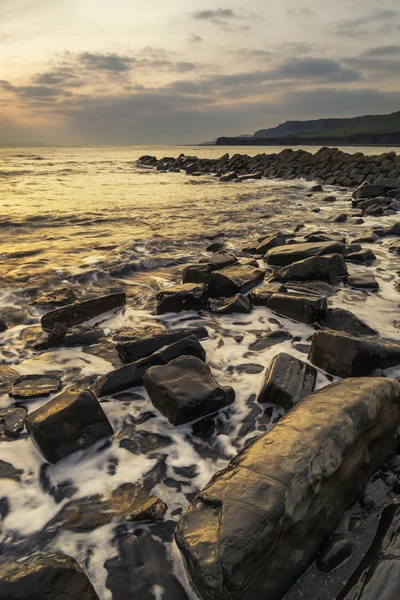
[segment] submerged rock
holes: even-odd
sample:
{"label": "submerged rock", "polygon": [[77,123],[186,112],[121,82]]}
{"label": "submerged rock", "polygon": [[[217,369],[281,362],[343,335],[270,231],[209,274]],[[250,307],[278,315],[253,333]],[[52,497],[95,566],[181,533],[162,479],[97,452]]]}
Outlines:
{"label": "submerged rock", "polygon": [[58,376],[45,374],[41,375],[24,375],[15,380],[9,393],[10,396],[19,400],[25,400],[43,397],[46,397],[60,390],[62,386],[61,380]]}
{"label": "submerged rock", "polygon": [[57,554],[44,554],[17,562],[6,561],[0,564],[0,598],[14,600],[100,600],[85,573],[73,558],[57,552]]}
{"label": "submerged rock", "polygon": [[86,449],[99,440],[113,435],[113,429],[96,397],[88,390],[81,390],[71,387],[66,390],[37,410],[29,414],[26,420],[27,431],[35,444],[46,459],[51,463],[55,463],[77,451]]}
{"label": "submerged rock", "polygon": [[123,306],[126,302],[126,294],[123,292],[120,292],[75,303],[57,309],[46,314],[42,317],[41,322],[43,329],[47,331],[51,331],[57,323],[61,324],[69,328],[105,313]]}
{"label": "submerged rock", "polygon": [[183,356],[164,366],[156,366],[147,371],[144,377],[144,385],[154,406],[174,425],[180,425],[211,414],[233,403],[236,395],[231,387],[224,388],[218,385],[211,373],[210,368],[199,358]]}
{"label": "submerged rock", "polygon": [[330,573],[339,566],[351,556],[353,548],[351,541],[346,535],[340,534],[334,534],[323,549],[317,562],[317,566],[319,570],[325,573]]}
{"label": "submerged rock", "polygon": [[138,455],[142,454],[147,455],[151,455],[172,444],[173,440],[169,437],[148,431],[140,430],[134,425],[128,424],[121,431],[116,438],[119,443],[119,446],[127,450],[133,454]]}
{"label": "submerged rock", "polygon": [[287,245],[283,247],[274,248],[267,252],[265,259],[268,264],[284,267],[291,264],[308,258],[333,254],[345,254],[345,246],[343,243],[336,241],[325,241],[327,242],[311,243],[304,243]]}
{"label": "submerged rock", "polygon": [[337,598],[337,600],[397,600],[399,596],[400,566],[400,506],[395,504],[388,507],[383,511],[375,537],[368,551],[347,584]]}
{"label": "submerged rock", "polygon": [[42,308],[59,307],[74,303],[76,300],[76,296],[72,289],[66,288],[61,288],[42,294],[31,303]]}
{"label": "submerged rock", "polygon": [[332,254],[332,255],[313,257],[296,262],[286,267],[281,268],[275,275],[278,280],[285,282],[293,280],[298,281],[307,281],[317,279],[328,280],[334,277],[343,278],[347,276],[347,269],[343,255],[339,254]]}
{"label": "submerged rock", "polygon": [[266,301],[267,308],[279,314],[294,320],[309,324],[316,322],[324,313],[327,307],[327,303],[326,299],[318,296],[312,296],[288,294],[274,294]]}
{"label": "submerged rock", "polygon": [[375,330],[370,327],[362,320],[349,311],[339,308],[334,308],[330,309],[327,309],[323,316],[319,321],[320,326],[337,331],[342,331],[350,334],[354,336],[377,336],[378,334]]}
{"label": "submerged rock", "polygon": [[20,478],[23,472],[22,470],[17,469],[11,464],[0,460],[0,481],[3,479],[10,479],[14,481],[20,481]]}
{"label": "submerged rock", "polygon": [[321,330],[316,332],[313,338],[309,358],[313,364],[329,373],[343,378],[348,377],[360,377],[367,376],[376,368],[386,369],[400,364],[400,344],[378,339],[365,339],[341,332],[329,330]]}
{"label": "submerged rock", "polygon": [[238,264],[219,271],[215,271],[211,274],[209,282],[209,291],[210,297],[215,298],[225,297],[225,298],[234,296],[239,293],[243,294],[249,291],[264,279],[265,274],[265,270],[249,265],[242,265]]}
{"label": "submerged rock", "polygon": [[286,353],[280,353],[273,358],[264,375],[257,397],[257,402],[275,404],[281,407],[286,411],[290,410],[292,407],[313,392],[317,375],[317,370],[310,365]]}
{"label": "submerged rock", "polygon": [[312,563],[319,549],[339,523],[344,513],[359,497],[372,474],[380,467],[397,445],[396,431],[400,423],[400,385],[396,380],[364,378],[347,380],[325,387],[302,401],[290,411],[267,433],[263,435],[231,461],[227,468],[217,473],[210,482],[197,496],[177,525],[176,541],[185,559],[191,577],[201,598],[209,600],[264,600],[268,598],[281,598]]}
{"label": "submerged rock", "polygon": [[207,289],[204,284],[186,283],[181,285],[176,285],[161,291],[156,295],[157,303],[157,314],[159,315],[171,312],[180,312],[190,310],[200,311],[205,309],[207,304]]}

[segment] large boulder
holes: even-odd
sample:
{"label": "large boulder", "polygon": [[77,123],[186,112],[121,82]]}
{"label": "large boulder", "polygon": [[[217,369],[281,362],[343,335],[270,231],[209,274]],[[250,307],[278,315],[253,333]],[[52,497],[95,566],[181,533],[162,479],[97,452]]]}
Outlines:
{"label": "large boulder", "polygon": [[332,374],[343,378],[348,377],[360,377],[369,375],[375,369],[385,369],[400,364],[400,344],[378,339],[365,339],[345,333],[326,329],[317,331],[313,338],[309,356],[309,360],[318,367]]}
{"label": "large boulder", "polygon": [[195,356],[204,361],[206,360],[206,354],[204,349],[194,335],[179,341],[133,363],[121,367],[103,376],[95,385],[93,389],[94,393],[99,397],[115,394],[131,387],[143,385],[143,378],[148,369],[158,365],[164,365],[182,355],[189,356]]}
{"label": "large boulder", "polygon": [[161,291],[156,295],[157,303],[157,314],[159,315],[171,312],[180,312],[190,310],[200,311],[206,308],[208,298],[207,293],[207,289],[204,284],[187,283],[180,285],[176,285]]}
{"label": "large boulder", "polygon": [[285,317],[308,324],[311,324],[319,320],[326,310],[327,306],[327,299],[319,296],[305,295],[283,294],[273,294],[266,302],[267,308]]}
{"label": "large boulder", "polygon": [[51,331],[57,323],[69,328],[73,326],[78,325],[88,320],[110,311],[118,308],[122,306],[126,303],[126,295],[123,291],[96,298],[74,303],[54,310],[44,315],[41,319],[41,323],[44,330]]}
{"label": "large boulder", "polygon": [[266,270],[250,265],[239,264],[231,266],[219,271],[215,271],[211,273],[209,281],[209,293],[211,298],[228,297],[232,297],[239,293],[243,294],[249,291],[264,279]]}
{"label": "large boulder", "polygon": [[363,182],[353,193],[353,199],[362,199],[373,198],[384,195],[385,190],[382,185],[377,185],[366,182]]}
{"label": "large boulder", "polygon": [[75,560],[67,555],[58,553],[40,555],[17,562],[6,561],[0,564],[0,598],[6,600],[100,600],[88,578]]}
{"label": "large boulder", "polygon": [[231,387],[223,388],[218,384],[211,373],[210,368],[201,360],[195,357],[183,356],[166,365],[153,367],[147,371],[144,377],[144,385],[154,406],[174,425],[180,425],[211,414],[233,403],[236,395]]}
{"label": "large boulder", "polygon": [[337,598],[337,600],[395,600],[399,599],[400,581],[400,506],[395,504],[388,507],[383,511],[375,537],[368,551],[347,584]]}
{"label": "large boulder", "polygon": [[400,422],[400,383],[388,378],[349,379],[329,386],[309,396],[287,413],[273,428],[236,456],[225,469],[217,473],[210,482],[197,496],[177,525],[176,541],[185,559],[191,578],[203,600],[250,600],[281,599],[314,560],[319,549],[339,523],[344,513],[359,498],[371,476],[397,446],[397,432]]}
{"label": "large boulder", "polygon": [[81,390],[70,387],[40,408],[29,414],[26,420],[26,428],[32,440],[46,459],[51,463],[55,463],[62,459],[79,450],[84,450],[99,440],[113,435],[113,429],[96,397],[88,390]]}
{"label": "large boulder", "polygon": [[317,374],[317,370],[310,365],[286,353],[280,353],[274,357],[264,374],[257,396],[257,401],[261,403],[268,403],[275,404],[281,407],[286,411],[290,410],[297,403],[313,392],[315,385]]}
{"label": "large boulder", "polygon": [[182,283],[208,283],[210,275],[213,271],[223,269],[238,262],[235,256],[225,253],[217,253],[206,259],[202,259],[198,264],[190,265],[184,268],[182,276]]}
{"label": "large boulder", "polygon": [[339,308],[328,308],[319,322],[320,325],[325,328],[337,331],[342,331],[350,334],[354,336],[376,336],[377,332],[366,324],[365,322],[357,317],[349,311]]}
{"label": "large boulder", "polygon": [[283,267],[308,258],[319,256],[323,256],[331,254],[345,254],[345,246],[342,242],[336,241],[327,241],[325,242],[292,244],[275,248],[269,250],[265,256],[265,260],[269,264]]}
{"label": "large boulder", "polygon": [[347,269],[343,254],[331,254],[333,255],[313,257],[296,262],[288,266],[281,268],[275,275],[278,280],[285,282],[293,280],[297,281],[322,280],[329,280],[333,277],[343,278],[347,276]]}

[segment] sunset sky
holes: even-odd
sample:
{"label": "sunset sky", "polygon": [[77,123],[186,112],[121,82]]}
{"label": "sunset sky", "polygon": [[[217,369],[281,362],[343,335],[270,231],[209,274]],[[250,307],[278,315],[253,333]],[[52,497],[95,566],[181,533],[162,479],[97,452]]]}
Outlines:
{"label": "sunset sky", "polygon": [[264,0],[231,0],[227,3],[202,0],[0,0],[0,143],[23,142],[119,144],[194,143],[225,135],[250,133],[286,120],[392,112],[400,109],[400,0],[282,0],[271,2]]}

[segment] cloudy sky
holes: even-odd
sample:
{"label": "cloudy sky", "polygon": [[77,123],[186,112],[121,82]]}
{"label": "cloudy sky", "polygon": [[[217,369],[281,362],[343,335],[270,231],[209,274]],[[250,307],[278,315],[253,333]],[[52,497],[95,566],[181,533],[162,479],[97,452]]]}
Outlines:
{"label": "cloudy sky", "polygon": [[0,143],[23,142],[119,144],[194,143],[225,135],[251,133],[287,120],[393,112],[400,109],[400,0],[246,0],[76,0],[0,0]]}

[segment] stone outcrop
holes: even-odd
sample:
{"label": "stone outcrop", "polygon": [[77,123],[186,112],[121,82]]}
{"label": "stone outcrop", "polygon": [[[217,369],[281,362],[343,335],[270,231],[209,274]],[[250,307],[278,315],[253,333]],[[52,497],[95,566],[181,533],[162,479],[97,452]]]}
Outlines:
{"label": "stone outcrop", "polygon": [[243,294],[247,292],[263,281],[265,274],[265,270],[249,265],[240,264],[231,266],[219,271],[215,271],[211,273],[209,281],[209,294],[211,298],[230,297],[240,293]]}
{"label": "stone outcrop", "polygon": [[277,294],[273,294],[266,302],[266,307],[278,314],[303,323],[310,324],[320,320],[327,308],[327,302],[326,298],[314,295]]}
{"label": "stone outcrop", "polygon": [[293,263],[314,257],[319,257],[332,254],[345,254],[345,246],[343,243],[336,241],[325,241],[327,242],[305,243],[293,244],[274,248],[267,252],[265,259],[268,264],[283,267],[294,264]]}
{"label": "stone outcrop", "polygon": [[347,269],[344,258],[342,254],[333,254],[326,256],[321,256],[313,257],[298,261],[280,269],[275,275],[276,279],[283,282],[287,282],[292,280],[299,281],[322,280],[329,280],[333,277],[343,278],[347,276]]}
{"label": "stone outcrop", "polygon": [[123,291],[104,296],[70,304],[54,310],[44,315],[41,319],[41,323],[44,330],[51,331],[57,323],[69,328],[83,323],[88,320],[110,311],[122,307],[126,302],[126,295]]}
{"label": "stone outcrop", "polygon": [[157,313],[159,315],[171,312],[179,312],[193,310],[204,310],[206,307],[208,298],[207,293],[207,289],[204,284],[188,283],[180,285],[176,285],[161,291],[156,295],[157,303]]}
{"label": "stone outcrop", "polygon": [[225,469],[217,473],[195,499],[180,521],[176,531],[176,541],[185,559],[191,577],[201,598],[205,600],[251,600],[280,599],[311,564],[322,544],[327,540],[347,509],[358,499],[370,477],[397,446],[397,432],[400,422],[400,384],[395,380],[384,378],[361,378],[342,381],[324,388],[305,399],[292,409],[269,431],[236,456]]}

